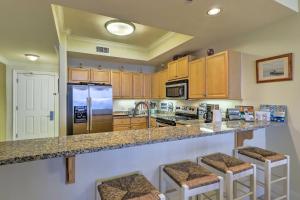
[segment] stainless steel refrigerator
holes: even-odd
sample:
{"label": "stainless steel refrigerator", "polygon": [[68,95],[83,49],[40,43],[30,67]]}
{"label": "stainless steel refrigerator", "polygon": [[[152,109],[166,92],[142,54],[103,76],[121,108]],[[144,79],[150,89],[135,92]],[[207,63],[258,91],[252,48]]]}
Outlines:
{"label": "stainless steel refrigerator", "polygon": [[111,85],[84,84],[68,84],[67,89],[67,127],[68,135],[82,134],[103,132],[112,131],[113,129],[113,118],[112,114],[113,110],[112,89]]}

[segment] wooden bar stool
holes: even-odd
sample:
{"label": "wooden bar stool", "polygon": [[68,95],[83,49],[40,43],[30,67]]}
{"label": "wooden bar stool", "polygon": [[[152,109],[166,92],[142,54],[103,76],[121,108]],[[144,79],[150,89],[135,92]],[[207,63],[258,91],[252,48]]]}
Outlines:
{"label": "wooden bar stool", "polygon": [[[256,147],[243,147],[235,150],[235,156],[240,159],[245,161],[253,163],[257,165],[257,169],[264,172],[264,183],[258,181],[258,185],[263,186],[265,191],[264,194],[264,199],[269,200],[274,199],[272,196],[272,187],[271,189],[272,184],[280,182],[285,181],[284,191],[284,195],[275,198],[277,200],[281,199],[285,199],[289,200],[290,198],[289,190],[290,168],[290,158],[289,156],[274,152]],[[276,167],[284,167],[284,172],[283,176],[279,176],[272,173],[272,168]],[[277,177],[277,179],[272,180],[272,175]]]}
{"label": "wooden bar stool", "polygon": [[223,200],[223,178],[215,175],[206,169],[202,167],[196,163],[189,161],[185,161],[179,163],[169,164],[160,166],[160,191],[166,194],[167,186],[167,182],[174,189],[180,192],[180,200],[187,200],[191,197],[195,197],[195,198],[199,196],[203,198],[207,192],[216,191],[217,195],[217,200]]}
{"label": "wooden bar stool", "polygon": [[[226,196],[226,200],[241,200],[247,197],[251,197],[251,200],[256,200],[256,166],[253,164],[247,163],[237,159],[237,158],[224,154],[220,153],[211,154],[203,157],[198,157],[198,164],[202,165],[209,170],[218,175],[224,177]],[[247,187],[250,191],[238,197],[237,196],[237,183],[240,183],[243,187]],[[245,177],[250,177],[250,186],[243,184],[240,180]]]}
{"label": "wooden bar stool", "polygon": [[129,174],[120,176],[107,179],[101,179],[96,181],[96,200],[165,200],[165,196],[158,191],[142,174],[137,172]]}

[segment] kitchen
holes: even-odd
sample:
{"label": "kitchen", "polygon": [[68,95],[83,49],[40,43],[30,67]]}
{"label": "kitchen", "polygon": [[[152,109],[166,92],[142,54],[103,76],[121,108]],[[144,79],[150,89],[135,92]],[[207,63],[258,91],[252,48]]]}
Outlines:
{"label": "kitchen", "polygon": [[[104,10],[113,7],[109,2],[102,2],[103,8],[97,11],[97,4],[86,4],[84,9],[75,1],[72,3],[60,2],[54,5],[39,2],[40,8],[51,14],[59,44],[56,49],[59,59],[58,69],[49,70],[50,65],[42,65],[47,55],[40,53],[37,62],[28,61],[25,65],[0,58],[6,66],[6,99],[5,108],[6,133],[0,138],[5,138],[0,144],[0,175],[4,181],[0,181],[1,198],[6,199],[63,199],[100,199],[113,199],[100,194],[102,182],[97,180],[107,179],[138,171],[162,194],[158,197],[174,199],[160,186],[163,182],[159,167],[165,164],[188,160],[196,161],[198,157],[218,152],[233,155],[232,150],[244,146],[254,146],[288,155],[291,159],[291,181],[287,175],[281,179],[285,184],[275,188],[279,191],[283,188],[283,199],[299,199],[296,188],[299,178],[296,172],[298,160],[296,112],[298,108],[295,103],[296,93],[290,91],[295,89],[298,82],[297,57],[299,50],[295,45],[297,38],[294,34],[300,31],[293,26],[300,20],[292,4],[282,4],[274,1],[266,3],[269,7],[265,13],[260,10],[256,13],[269,15],[260,21],[255,19],[246,26],[242,26],[240,32],[226,33],[227,28],[220,26],[221,34],[214,33],[201,39],[200,33],[192,32],[184,17],[177,22],[186,28],[179,30],[166,16],[157,29],[151,18],[158,20],[158,16],[147,17],[143,21],[139,13],[134,17],[117,6],[112,14]],[[22,99],[30,102],[32,97],[22,96],[25,87],[22,81],[27,81],[27,87],[31,87],[30,78],[36,75],[45,76],[46,70],[49,83],[56,85],[48,88],[52,96],[45,96],[41,79],[35,79],[33,91],[42,94],[42,102],[49,103],[53,97],[54,104],[40,122],[29,119],[25,122],[34,126],[25,126],[24,130],[33,134],[24,135],[14,120],[23,109]],[[194,18],[198,12],[193,9],[202,7],[204,21],[221,25],[222,17],[248,6],[250,11],[264,7],[264,3],[256,1],[251,3],[239,3],[234,6],[222,4],[219,15],[211,16],[207,13],[212,4],[206,5],[196,1],[186,2],[176,1],[171,13],[180,7],[189,19],[188,11]],[[140,38],[112,36],[105,24],[116,19],[126,19],[127,25],[134,25],[133,34]],[[287,68],[284,72],[277,68],[268,72],[275,79],[285,74],[288,81],[260,83],[267,79],[264,71],[260,75],[259,67],[273,60],[282,59]],[[266,192],[267,188],[256,184],[247,195],[253,198],[273,194],[274,188]],[[217,198],[221,198],[221,190],[226,190],[225,196],[231,200],[229,189],[222,186],[220,178],[220,184],[214,186],[217,192]],[[296,31],[288,33],[291,42],[279,40],[291,26]],[[144,1],[139,8],[148,16],[147,8],[156,10]],[[143,29],[151,31],[146,35],[139,35],[142,24],[150,24]],[[248,174],[251,179],[256,179],[253,166]],[[245,20],[248,12],[236,14]],[[95,29],[101,27],[103,39]],[[257,179],[264,179],[263,175],[257,173]],[[15,59],[11,54],[4,53],[8,58]],[[234,26],[241,23],[235,17]],[[277,55],[285,55],[281,58],[272,58]],[[121,6],[126,7],[126,3],[118,2]],[[292,62],[288,53],[293,53]],[[81,90],[79,94],[75,95],[77,89]],[[199,164],[213,170],[203,163]],[[90,23],[98,21],[96,26]],[[112,42],[106,42],[109,36]],[[52,81],[59,77],[59,82]],[[278,97],[279,90],[283,97]],[[293,66],[292,74],[289,66]],[[21,101],[14,101],[20,97]],[[285,160],[289,164],[287,156]]]}

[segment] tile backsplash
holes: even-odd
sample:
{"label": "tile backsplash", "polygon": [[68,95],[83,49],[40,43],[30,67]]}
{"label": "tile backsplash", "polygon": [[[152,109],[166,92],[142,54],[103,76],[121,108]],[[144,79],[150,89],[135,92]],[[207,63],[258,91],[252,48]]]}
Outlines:
{"label": "tile backsplash", "polygon": [[[233,108],[237,105],[241,105],[242,103],[242,101],[238,100],[150,100],[156,102],[159,107],[160,103],[172,103],[174,110],[177,105],[182,106],[193,106],[198,107],[200,103],[217,104],[219,104],[220,108],[220,109],[222,112],[226,112],[226,109],[229,108]],[[137,99],[135,100],[114,100],[113,106],[113,110],[116,111],[127,111],[132,108],[134,108],[136,102],[143,101],[138,99]]]}

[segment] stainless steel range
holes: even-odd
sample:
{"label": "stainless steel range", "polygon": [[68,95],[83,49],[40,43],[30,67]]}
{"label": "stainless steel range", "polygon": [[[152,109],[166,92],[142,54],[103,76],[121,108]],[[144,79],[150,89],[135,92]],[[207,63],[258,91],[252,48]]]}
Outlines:
{"label": "stainless steel range", "polygon": [[198,119],[198,111],[196,107],[190,106],[176,106],[175,115],[165,116],[158,117],[156,118],[157,126],[159,127],[172,126],[176,126],[176,122],[178,121],[187,120],[191,120]]}

